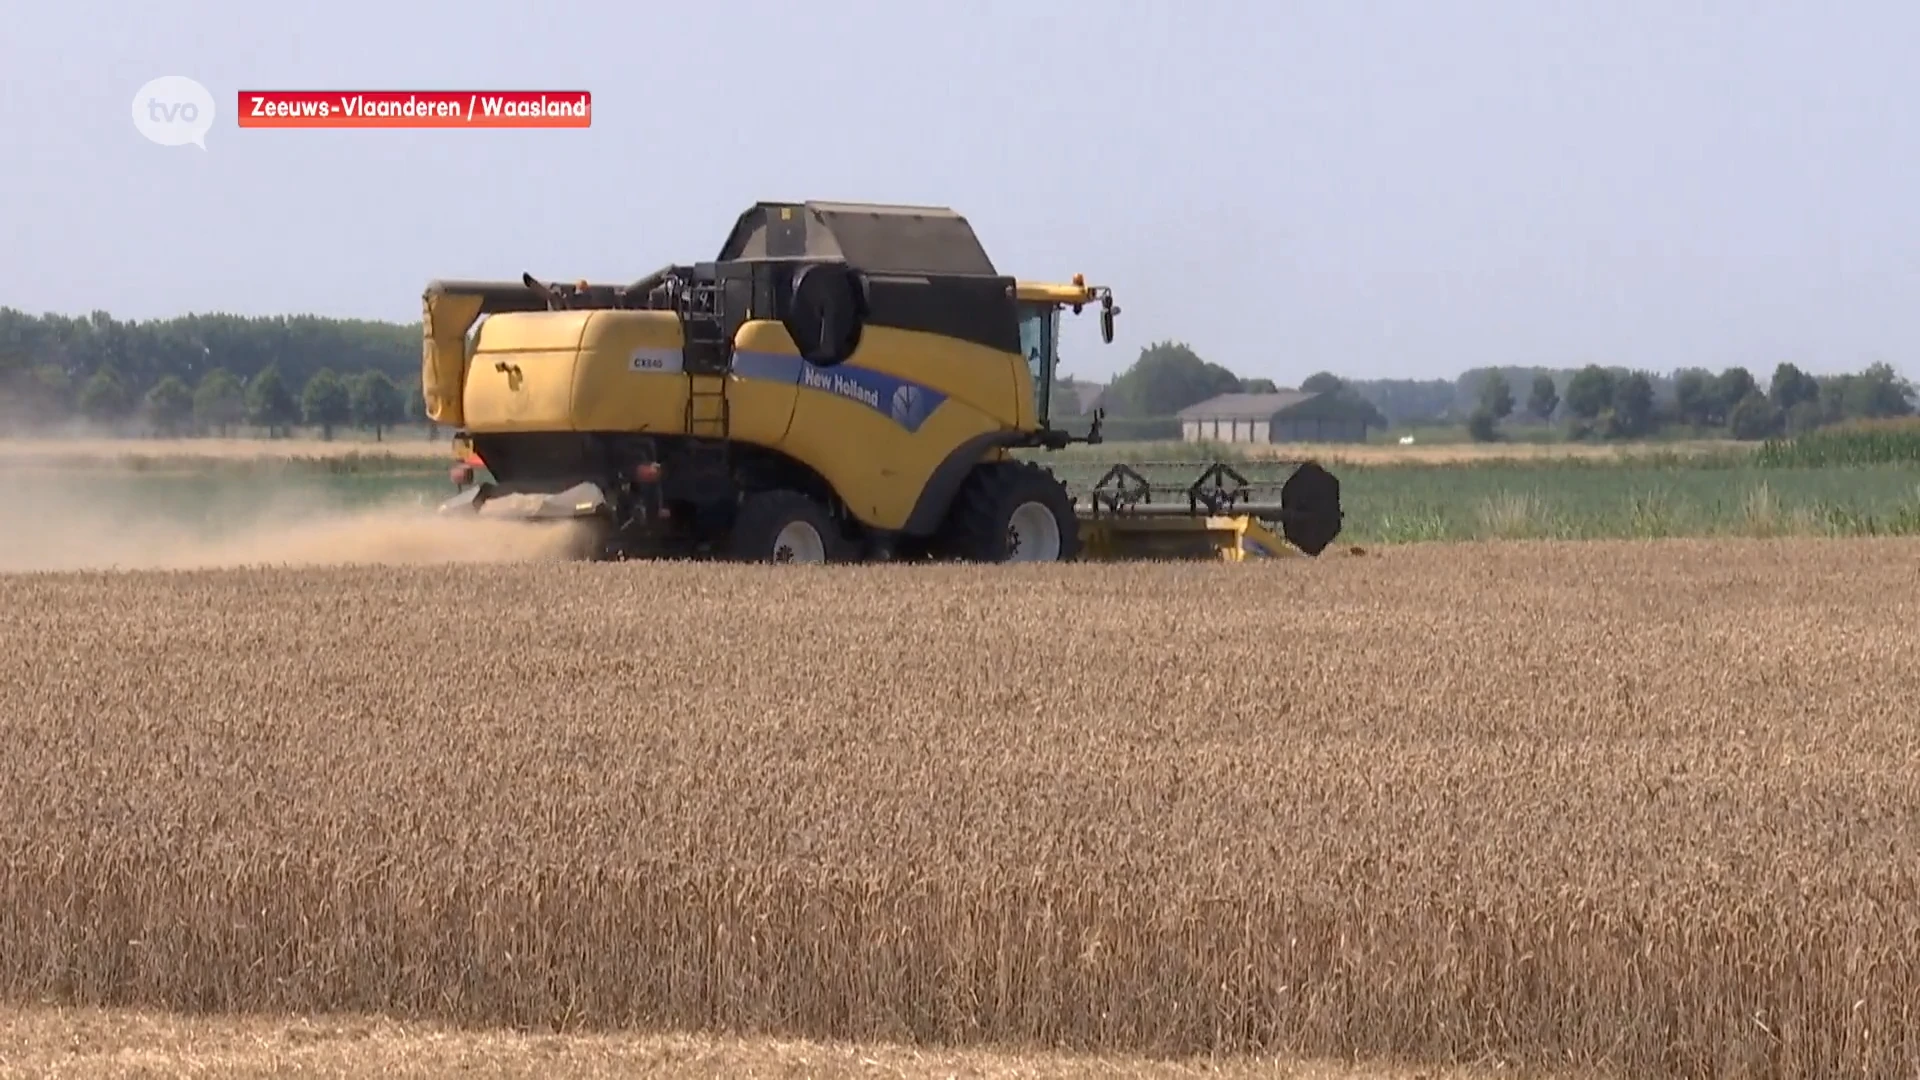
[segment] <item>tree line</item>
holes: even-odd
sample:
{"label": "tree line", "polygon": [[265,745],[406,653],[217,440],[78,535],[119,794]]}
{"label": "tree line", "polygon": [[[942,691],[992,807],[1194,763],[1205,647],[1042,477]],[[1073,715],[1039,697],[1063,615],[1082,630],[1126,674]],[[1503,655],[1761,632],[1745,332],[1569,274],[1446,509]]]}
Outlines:
{"label": "tree line", "polygon": [[[419,393],[420,325],[309,316],[196,315],[142,322],[117,320],[99,310],[86,316],[36,315],[0,307],[0,420],[11,429],[60,426],[75,421],[168,434],[229,433],[242,426],[279,434],[303,423],[327,434],[348,426],[382,433],[399,425],[425,422]],[[1665,375],[1595,364],[1580,368],[1492,367],[1473,369],[1452,380],[1350,380],[1324,370],[1304,379],[1297,389],[1342,397],[1377,427],[1462,423],[1474,437],[1492,439],[1520,425],[1560,425],[1574,437],[1639,438],[1673,428],[1752,439],[1801,431],[1847,419],[1913,415],[1914,388],[1883,362],[1849,375],[1813,376],[1782,362],[1764,389],[1747,368],[1688,369]],[[1172,415],[1222,393],[1279,391],[1272,379],[1240,376],[1180,341],[1151,343],[1098,394],[1112,437],[1164,437],[1178,433]],[[1052,413],[1068,421],[1083,419],[1079,389],[1063,374],[1054,387]]]}
{"label": "tree line", "polygon": [[198,315],[142,322],[120,321],[99,310],[84,317],[32,314],[0,307],[0,421],[10,430],[52,429],[79,421],[116,430],[134,429],[167,435],[228,434],[245,425],[278,437],[301,423],[320,428],[325,437],[350,426],[382,434],[403,423],[425,423],[418,390],[420,325],[302,316],[257,317]]}
{"label": "tree line", "polygon": [[[1763,388],[1749,369],[1735,365],[1717,373],[1694,367],[1667,374],[1592,364],[1577,369],[1527,368],[1478,368],[1451,380],[1349,380],[1323,370],[1301,381],[1300,391],[1335,393],[1365,404],[1375,427],[1463,424],[1472,438],[1492,441],[1516,425],[1558,426],[1571,438],[1636,439],[1673,431],[1756,440],[1805,431],[1846,420],[1911,416],[1920,410],[1913,385],[1883,362],[1854,373],[1814,377],[1790,362],[1782,362]],[[1098,401],[1111,414],[1140,427],[1223,393],[1273,391],[1271,379],[1237,377],[1230,369],[1204,360],[1181,342],[1161,342],[1144,348],[1134,362],[1110,382]],[[1071,403],[1077,399],[1064,379],[1054,398]],[[1171,434],[1178,428],[1168,420],[1154,435]]]}
{"label": "tree line", "polygon": [[1530,375],[1525,403],[1516,401],[1514,380],[1502,369],[1479,373],[1477,400],[1465,424],[1474,439],[1488,442],[1500,437],[1502,424],[1517,418],[1544,425],[1560,423],[1573,438],[1637,439],[1676,429],[1699,434],[1723,434],[1739,440],[1758,440],[1801,433],[1842,421],[1910,416],[1916,412],[1915,388],[1885,363],[1875,363],[1856,373],[1814,377],[1788,361],[1777,365],[1764,389],[1746,367],[1733,366],[1716,373],[1700,368],[1684,369],[1659,382],[1651,373],[1590,365],[1569,373],[1537,370]]}

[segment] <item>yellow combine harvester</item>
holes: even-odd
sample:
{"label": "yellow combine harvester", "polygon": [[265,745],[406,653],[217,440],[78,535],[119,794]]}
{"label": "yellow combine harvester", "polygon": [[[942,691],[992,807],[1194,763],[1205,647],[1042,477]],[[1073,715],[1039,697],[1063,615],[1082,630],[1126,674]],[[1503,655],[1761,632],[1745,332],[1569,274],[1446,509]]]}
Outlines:
{"label": "yellow combine harvester", "polygon": [[1120,558],[1239,558],[1322,552],[1342,526],[1338,480],[1314,463],[1297,463],[1270,502],[1254,502],[1255,487],[1230,466],[1213,465],[1193,485],[1155,486],[1136,470],[1119,465],[1079,497],[1046,468],[1017,453],[1101,441],[1099,413],[1085,435],[1074,436],[1048,422],[1061,311],[1097,307],[1104,341],[1112,342],[1116,306],[1106,287],[1024,282],[998,273],[964,217],[947,209],[868,204],[761,202],[741,215],[714,262],[668,266],[629,286],[436,280],[424,293],[423,399],[433,421],[456,428],[455,495],[441,510],[586,522],[590,557],[714,557],[755,561],[853,561],[935,557],[987,562]]}

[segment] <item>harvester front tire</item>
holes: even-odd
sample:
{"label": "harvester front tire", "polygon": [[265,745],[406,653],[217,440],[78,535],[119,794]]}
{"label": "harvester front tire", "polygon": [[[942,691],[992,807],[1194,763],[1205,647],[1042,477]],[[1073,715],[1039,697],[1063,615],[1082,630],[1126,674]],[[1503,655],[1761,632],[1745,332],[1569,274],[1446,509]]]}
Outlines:
{"label": "harvester front tire", "polygon": [[946,549],[955,557],[969,562],[1072,561],[1081,553],[1079,522],[1065,486],[1047,469],[1032,462],[987,462],[975,467],[957,495],[949,521]]}
{"label": "harvester front tire", "polygon": [[782,489],[749,494],[739,507],[728,542],[732,559],[747,562],[845,562],[851,558],[851,546],[824,506],[801,492]]}

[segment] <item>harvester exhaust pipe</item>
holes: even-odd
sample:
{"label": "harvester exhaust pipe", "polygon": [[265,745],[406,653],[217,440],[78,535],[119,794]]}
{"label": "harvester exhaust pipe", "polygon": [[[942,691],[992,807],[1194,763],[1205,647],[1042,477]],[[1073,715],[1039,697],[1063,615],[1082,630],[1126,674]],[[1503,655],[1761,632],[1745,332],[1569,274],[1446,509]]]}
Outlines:
{"label": "harvester exhaust pipe", "polygon": [[547,305],[549,310],[560,308],[559,294],[552,288],[541,282],[529,273],[523,272],[522,281],[526,288],[538,295]]}

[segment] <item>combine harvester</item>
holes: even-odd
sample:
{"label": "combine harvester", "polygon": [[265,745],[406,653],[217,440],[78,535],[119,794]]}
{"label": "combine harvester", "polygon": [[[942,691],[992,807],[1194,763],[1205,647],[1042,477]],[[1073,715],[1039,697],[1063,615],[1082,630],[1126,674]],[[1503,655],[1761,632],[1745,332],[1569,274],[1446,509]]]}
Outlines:
{"label": "combine harvester", "polygon": [[1103,340],[1111,343],[1117,309],[1107,287],[1023,282],[997,272],[965,218],[947,209],[866,204],[760,202],[741,215],[714,262],[668,266],[628,286],[436,280],[424,292],[423,401],[432,421],[455,428],[454,496],[441,511],[581,522],[582,556],[840,562],[935,558],[988,562],[1150,558],[1242,558],[1321,553],[1341,531],[1339,482],[1317,463],[1292,463],[1283,479],[1256,485],[1228,463],[1208,465],[1191,484],[1154,484],[1138,469],[1120,464],[1078,494],[1026,454],[1101,442],[1101,415],[1078,437],[1048,422],[1061,311],[1097,306]]}

